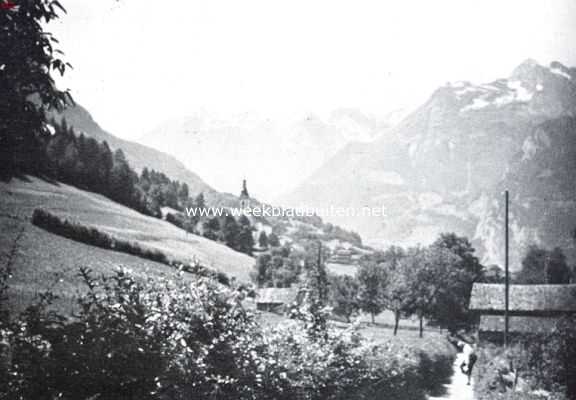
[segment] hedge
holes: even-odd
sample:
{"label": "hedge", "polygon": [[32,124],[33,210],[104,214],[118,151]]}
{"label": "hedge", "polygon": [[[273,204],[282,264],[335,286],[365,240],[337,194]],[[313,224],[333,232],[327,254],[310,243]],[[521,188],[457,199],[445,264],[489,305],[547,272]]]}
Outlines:
{"label": "hedge", "polygon": [[230,285],[231,281],[229,277],[223,272],[215,271],[198,264],[191,264],[178,261],[171,258],[161,251],[153,249],[143,248],[139,244],[119,239],[107,233],[94,228],[64,219],[43,209],[38,208],[33,211],[32,220],[33,224],[50,232],[67,238],[73,240],[105,249],[125,253],[163,264],[178,268],[186,272],[192,273],[200,276],[212,278],[225,285]]}

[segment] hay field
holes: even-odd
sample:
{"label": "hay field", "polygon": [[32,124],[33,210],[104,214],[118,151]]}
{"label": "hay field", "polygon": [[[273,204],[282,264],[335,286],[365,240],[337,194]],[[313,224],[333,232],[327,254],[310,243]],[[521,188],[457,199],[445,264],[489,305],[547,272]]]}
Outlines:
{"label": "hay field", "polygon": [[12,296],[18,308],[29,301],[37,292],[52,288],[66,299],[71,299],[77,291],[79,280],[76,274],[81,266],[90,267],[96,273],[109,273],[119,267],[125,267],[142,276],[159,276],[171,273],[172,269],[164,265],[121,253],[102,249],[70,240],[47,232],[31,224],[30,219],[34,208],[41,207],[59,216],[73,220],[82,224],[94,226],[119,238],[138,243],[143,247],[155,248],[183,261],[199,260],[203,265],[226,273],[242,281],[249,281],[249,274],[254,262],[253,258],[234,251],[224,246],[195,235],[189,234],[167,222],[140,214],[128,208],[113,202],[103,196],[58,183],[53,183],[30,177],[0,183],[0,265],[4,265],[18,235],[22,231],[22,237],[16,247],[11,285],[19,296]]}

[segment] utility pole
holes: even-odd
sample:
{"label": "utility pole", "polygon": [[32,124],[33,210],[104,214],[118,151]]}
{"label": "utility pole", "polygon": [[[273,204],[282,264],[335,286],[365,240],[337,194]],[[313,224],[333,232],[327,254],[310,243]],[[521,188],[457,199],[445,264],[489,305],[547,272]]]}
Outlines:
{"label": "utility pole", "polygon": [[322,263],[322,242],[320,239],[318,242],[317,271],[318,291],[321,302],[326,306],[327,298],[326,278]]}
{"label": "utility pole", "polygon": [[505,313],[504,346],[507,347],[508,345],[509,331],[509,193],[507,189],[505,192]]}

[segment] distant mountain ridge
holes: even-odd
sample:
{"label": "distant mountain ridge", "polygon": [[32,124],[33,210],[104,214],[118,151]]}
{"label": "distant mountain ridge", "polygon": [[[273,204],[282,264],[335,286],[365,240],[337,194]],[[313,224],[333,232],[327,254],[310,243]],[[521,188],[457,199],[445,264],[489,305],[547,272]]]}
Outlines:
{"label": "distant mountain ridge", "polygon": [[355,229],[374,245],[428,243],[441,231],[454,231],[472,238],[487,263],[503,264],[502,192],[507,187],[512,193],[512,261],[516,269],[527,245],[533,242],[548,246],[561,246],[574,258],[574,245],[570,233],[576,226],[576,180],[573,173],[576,156],[576,70],[555,62],[545,67],[532,60],[527,60],[515,69],[508,78],[478,85],[467,82],[452,83],[439,88],[426,103],[404,119],[388,134],[370,143],[347,145],[294,191],[282,199],[283,204],[317,206],[332,204],[347,206],[384,206],[388,211],[388,218],[333,218],[333,222]]}
{"label": "distant mountain ridge", "polygon": [[139,172],[145,167],[153,169],[164,173],[172,179],[187,183],[191,193],[196,194],[203,192],[210,195],[216,191],[206,183],[196,174],[188,169],[179,161],[172,156],[150,147],[145,146],[138,143],[122,139],[106,131],[98,125],[87,110],[80,105],[76,105],[66,109],[60,115],[56,115],[57,120],[64,118],[70,126],[74,127],[79,133],[83,133],[100,141],[106,141],[113,150],[118,149],[122,149],[126,156],[128,161],[133,168]]}
{"label": "distant mountain ridge", "polygon": [[[350,141],[372,141],[388,127],[387,123],[368,116],[354,109],[339,109],[326,116],[312,114],[271,118],[254,113],[230,114],[219,115],[201,111],[163,123],[141,138],[139,142],[163,151],[176,157],[218,189],[235,190],[237,183],[247,177],[260,197],[270,202],[283,191],[290,190]],[[280,192],[278,182],[283,182]]]}

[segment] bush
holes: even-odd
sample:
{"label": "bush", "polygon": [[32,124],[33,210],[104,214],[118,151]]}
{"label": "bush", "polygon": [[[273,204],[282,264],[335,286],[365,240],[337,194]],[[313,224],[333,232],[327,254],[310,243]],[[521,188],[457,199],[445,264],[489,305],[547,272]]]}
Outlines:
{"label": "bush", "polygon": [[426,352],[402,345],[388,343],[378,348],[374,355],[374,361],[379,379],[376,384],[369,388],[366,392],[367,398],[387,398],[401,400],[416,400],[425,399],[428,395],[439,396],[443,394],[444,384],[449,382],[452,372],[452,367],[454,359],[454,352],[447,347],[439,348],[427,348]]}
{"label": "bush", "polygon": [[262,386],[256,381],[257,355],[252,353],[256,345],[245,339],[246,335],[257,339],[254,322],[238,305],[236,293],[215,285],[208,280],[200,280],[192,285],[170,280],[141,284],[124,271],[107,278],[93,279],[88,270],[82,270],[83,280],[90,291],[79,299],[80,313],[72,320],[48,318],[46,310],[38,307],[4,330],[11,345],[12,359],[7,372],[9,384],[4,395],[8,398],[35,399],[88,399],[170,399],[205,398],[234,399],[252,398]]}
{"label": "bush", "polygon": [[524,399],[533,400],[545,398],[555,400],[576,399],[576,368],[573,361],[576,356],[576,317],[566,317],[559,322],[551,333],[547,335],[525,335],[507,348],[494,345],[485,346],[480,353],[477,370],[477,382],[475,387],[478,400],[485,400],[498,398]]}
{"label": "bush", "polygon": [[241,306],[242,294],[206,279],[185,283],[173,278],[142,283],[120,270],[113,276],[94,279],[89,270],[83,269],[81,275],[88,290],[78,299],[80,312],[72,319],[66,319],[49,311],[50,295],[12,321],[0,326],[1,340],[8,344],[10,355],[3,364],[2,377],[7,384],[0,387],[0,398],[29,399],[142,399],[175,400],[197,398],[269,400],[307,399],[311,400],[362,399],[369,398],[422,399],[424,392],[421,383],[423,376],[422,365],[413,352],[388,346],[376,347],[364,342],[353,327],[346,330],[328,329],[322,337],[310,335],[307,319],[286,321],[272,328],[263,329],[255,321],[255,316]]}
{"label": "bush", "polygon": [[18,320],[3,329],[4,339],[10,343],[12,357],[3,376],[9,381],[2,394],[8,398],[33,399],[87,399],[178,399],[201,398],[236,399],[292,399],[302,395],[308,399],[336,399],[370,379],[369,370],[355,341],[342,336],[332,336],[324,341],[314,341],[304,332],[301,321],[293,321],[273,332],[262,332],[252,316],[239,305],[239,294],[203,279],[189,285],[169,280],[140,284],[124,271],[108,278],[93,279],[88,270],[82,270],[83,280],[90,291],[79,299],[81,312],[71,321],[49,314],[44,307],[31,308]]}

